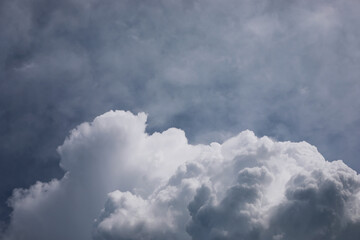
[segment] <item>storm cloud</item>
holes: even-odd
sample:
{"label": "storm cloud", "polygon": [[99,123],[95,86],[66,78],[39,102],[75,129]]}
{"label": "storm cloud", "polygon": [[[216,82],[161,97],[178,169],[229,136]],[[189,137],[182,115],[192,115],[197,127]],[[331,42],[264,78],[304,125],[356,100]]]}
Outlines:
{"label": "storm cloud", "polygon": [[173,128],[160,133],[156,132],[150,135],[146,133],[146,116],[143,112],[135,115],[129,112],[112,111],[95,118],[93,122],[79,125],[58,149],[61,159],[60,164],[66,173],[62,179],[36,183],[28,189],[16,189],[10,201],[13,211],[10,226],[5,236],[5,240],[22,239],[33,240],[52,239],[146,239],[273,239],[357,239],[360,233],[360,176],[341,161],[327,162],[315,147],[305,142],[278,142],[266,137],[258,138],[250,130],[244,131],[220,144],[215,142],[208,145],[190,145],[182,130]]}
{"label": "storm cloud", "polygon": [[[60,156],[55,151],[72,128],[112,109],[122,109],[149,113],[147,133],[160,132],[172,127],[184,129],[191,144],[207,144],[213,141],[222,142],[241,131],[251,129],[258,136],[270,136],[280,141],[306,141],[318,147],[319,151],[330,161],[341,159],[350,167],[359,172],[360,138],[360,67],[360,30],[358,26],[360,19],[359,1],[316,0],[312,1],[254,0],[226,1],[168,0],[141,1],[113,0],[1,0],[0,5],[0,201],[0,228],[7,226],[11,209],[5,206],[14,188],[28,188],[37,181],[48,182],[53,178],[60,179],[72,164],[59,167]],[[192,224],[200,227],[195,211]]]}

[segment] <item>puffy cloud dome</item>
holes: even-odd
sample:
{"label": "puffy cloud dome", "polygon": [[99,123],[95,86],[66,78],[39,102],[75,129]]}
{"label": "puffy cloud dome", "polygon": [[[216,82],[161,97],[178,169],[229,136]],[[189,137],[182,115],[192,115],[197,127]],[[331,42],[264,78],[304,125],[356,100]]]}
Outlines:
{"label": "puffy cloud dome", "polygon": [[111,111],[94,119],[93,123],[84,123],[78,126],[58,149],[62,159],[60,164],[67,172],[63,178],[46,183],[37,182],[30,189],[16,189],[10,202],[13,209],[11,223],[4,239],[81,239],[168,239],[247,239],[252,240],[279,239],[357,239],[360,233],[360,179],[356,172],[340,161],[327,162],[315,147],[305,142],[277,142],[267,137],[257,138],[252,131],[244,131],[222,143],[212,143],[208,145],[192,145],[188,143],[183,131],[173,128],[163,132],[150,135],[146,133],[146,116],[143,112],[135,115],[129,112]]}

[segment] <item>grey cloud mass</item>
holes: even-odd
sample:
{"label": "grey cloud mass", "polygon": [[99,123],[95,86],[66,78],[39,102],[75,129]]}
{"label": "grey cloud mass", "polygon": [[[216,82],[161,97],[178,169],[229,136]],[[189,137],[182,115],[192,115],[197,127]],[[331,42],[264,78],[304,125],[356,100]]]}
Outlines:
{"label": "grey cloud mass", "polygon": [[66,172],[63,178],[46,183],[38,182],[28,189],[16,189],[10,201],[13,211],[8,231],[4,235],[4,240],[87,239],[111,240],[116,239],[246,239],[250,240],[281,239],[317,239],[356,240],[360,235],[360,176],[341,161],[327,162],[315,147],[305,142],[278,142],[266,137],[258,138],[250,130],[244,131],[220,144],[215,142],[208,145],[189,145],[182,130],[173,128],[150,135],[145,132],[146,114],[134,115],[130,112],[116,111],[99,116],[91,123],[84,123],[78,126],[58,149],[61,159],[60,165]]}
{"label": "grey cloud mass", "polygon": [[[26,214],[15,207],[14,196],[23,196],[15,188],[33,189],[39,192],[68,184],[72,192],[85,191],[79,185],[71,187],[63,173],[81,171],[83,165],[81,155],[64,157],[56,152],[71,129],[112,109],[124,109],[149,114],[147,133],[160,132],[172,127],[184,129],[191,144],[207,144],[212,141],[223,142],[239,132],[250,128],[258,136],[269,136],[279,141],[305,141],[315,145],[328,161],[342,159],[351,168],[360,171],[359,158],[360,155],[360,1],[326,0],[300,1],[269,0],[154,0],[154,1],[98,0],[3,0],[0,2],[0,229],[7,229],[13,208],[11,225],[14,227],[17,211]],[[319,221],[317,233],[308,231],[308,239],[321,233],[339,236],[353,231],[356,237],[356,225],[344,225],[347,205],[337,206],[344,200],[341,188],[331,180],[309,172],[301,183],[301,172],[284,196],[289,200],[275,209],[278,214],[267,222],[268,232],[264,232],[262,223],[247,226],[253,228],[253,232],[238,232],[202,222],[199,208],[207,209],[214,218],[226,214],[227,194],[234,197],[244,186],[235,186],[234,178],[223,184],[227,188],[234,185],[234,189],[218,197],[212,186],[206,184],[194,199],[185,199],[194,202],[185,213],[191,213],[191,224],[185,226],[189,235],[196,239],[199,236],[215,237],[223,231],[238,237],[238,234],[278,234],[276,238],[295,236],[300,228],[307,228],[299,223],[299,229],[291,229],[286,224],[294,226],[296,219],[286,219],[288,211],[308,212],[308,220],[330,214],[324,222]],[[98,216],[106,194],[119,189],[118,180],[126,185],[131,179],[114,176],[114,183],[94,197],[94,212],[86,212],[87,225],[91,218],[108,219],[106,213]],[[135,198],[144,209],[149,209],[147,196],[156,197],[155,189],[143,189],[148,195],[129,195],[131,189],[120,188],[123,199]],[[198,164],[176,176],[158,175],[160,179],[170,178],[174,185],[182,184],[183,178],[196,178]],[[305,191],[303,198],[308,198],[309,208],[294,190],[315,182],[312,190]],[[103,234],[117,238],[116,231],[105,231],[99,221],[94,236],[101,238]],[[252,200],[257,199],[262,183],[249,183],[246,191],[254,191]],[[331,191],[339,191],[339,199],[334,204],[323,200]],[[140,234],[152,230],[154,234],[170,234],[157,232],[156,226],[143,224],[144,231],[133,230]],[[331,214],[319,210],[316,205],[336,209],[334,213],[339,219],[330,217]],[[109,196],[108,204],[120,209],[122,203],[111,200],[116,194]],[[244,174],[261,174],[263,165]],[[94,166],[102,153],[93,152]],[[78,205],[68,205],[64,215]],[[239,209],[249,204],[242,198]],[[228,219],[245,219],[245,216],[233,216]],[[330,233],[325,226],[334,225]],[[185,224],[187,216],[177,224]],[[7,208],[7,199],[13,195]],[[66,197],[57,192],[59,199]],[[98,180],[92,184],[104,184]]]}

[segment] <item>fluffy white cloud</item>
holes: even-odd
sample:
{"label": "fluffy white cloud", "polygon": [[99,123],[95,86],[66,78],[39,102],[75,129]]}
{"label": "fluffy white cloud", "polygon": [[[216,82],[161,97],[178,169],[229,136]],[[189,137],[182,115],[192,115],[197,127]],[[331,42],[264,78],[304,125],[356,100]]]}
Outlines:
{"label": "fluffy white cloud", "polygon": [[307,143],[277,142],[267,137],[257,138],[252,131],[244,131],[221,144],[215,143],[208,145],[189,145],[183,131],[176,129],[150,135],[146,133],[146,114],[134,115],[130,112],[112,111],[98,117],[91,123],[83,123],[74,130],[58,150],[61,156],[61,167],[68,172],[61,180],[54,180],[48,183],[37,183],[27,190],[16,189],[10,202],[13,209],[10,227],[4,239],[91,239],[194,239],[316,239],[358,239],[360,232],[360,177],[341,161],[327,162],[315,148]]}

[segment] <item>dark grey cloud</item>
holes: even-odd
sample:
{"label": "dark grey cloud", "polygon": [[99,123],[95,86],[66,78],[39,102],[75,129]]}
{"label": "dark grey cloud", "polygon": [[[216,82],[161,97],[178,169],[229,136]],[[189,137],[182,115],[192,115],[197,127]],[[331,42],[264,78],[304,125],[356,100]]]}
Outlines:
{"label": "dark grey cloud", "polygon": [[111,109],[128,109],[135,112],[144,111],[149,113],[149,132],[175,126],[185,130],[192,143],[204,143],[215,140],[222,141],[243,129],[251,129],[259,135],[267,135],[282,140],[305,140],[317,146],[328,160],[342,159],[351,167],[358,170],[360,113],[359,89],[360,31],[358,27],[360,6],[357,1],[256,1],[141,1],[82,1],[5,0],[0,3],[0,175],[0,199],[3,204],[0,210],[1,218],[5,220],[10,211],[4,205],[14,187],[28,187],[37,180],[46,181],[54,177],[61,178],[63,171],[58,167],[59,157],[54,149],[60,145],[70,129]]}

